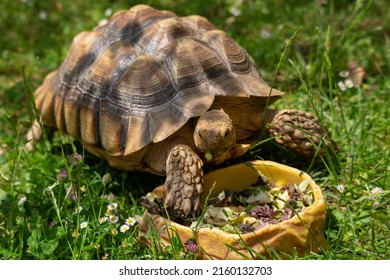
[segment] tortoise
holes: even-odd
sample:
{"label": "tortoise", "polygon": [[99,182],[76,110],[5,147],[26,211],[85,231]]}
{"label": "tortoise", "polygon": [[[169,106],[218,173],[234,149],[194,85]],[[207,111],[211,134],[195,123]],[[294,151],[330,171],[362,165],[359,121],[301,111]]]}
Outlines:
{"label": "tortoise", "polygon": [[305,157],[313,157],[319,144],[324,144],[331,148],[332,143],[325,139],[325,130],[313,115],[295,110],[285,110],[267,109],[267,105],[281,97],[284,93],[269,86],[260,76],[255,63],[249,54],[224,32],[218,29],[202,16],[180,17],[170,11],[160,11],[146,5],[137,5],[129,10],[116,12],[107,23],[88,32],[82,32],[75,37],[69,52],[59,69],[49,74],[35,92],[35,104],[45,126],[61,130],[79,140],[87,151],[108,161],[109,165],[123,170],[148,172],[166,176],[167,195],[164,202],[173,220],[196,216],[199,210],[204,164],[218,164],[228,159],[240,156],[254,143],[259,132],[264,129],[279,143]]}

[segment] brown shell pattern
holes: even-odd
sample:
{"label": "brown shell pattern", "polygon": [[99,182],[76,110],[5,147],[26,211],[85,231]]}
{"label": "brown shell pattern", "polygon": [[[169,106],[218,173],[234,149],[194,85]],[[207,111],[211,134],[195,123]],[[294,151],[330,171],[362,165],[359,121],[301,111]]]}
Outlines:
{"label": "brown shell pattern", "polygon": [[159,11],[145,5],[138,5],[127,11],[117,12],[108,23],[89,32],[83,32],[75,37],[69,53],[59,69],[49,74],[35,93],[36,104],[46,125],[56,127],[81,140],[88,146],[104,149],[108,154],[115,156],[128,155],[153,142],[159,142],[173,134],[191,118],[201,115],[211,107],[215,96],[268,96],[270,88],[261,78],[251,57],[229,37],[204,18],[199,16],[179,17],[169,11]]}

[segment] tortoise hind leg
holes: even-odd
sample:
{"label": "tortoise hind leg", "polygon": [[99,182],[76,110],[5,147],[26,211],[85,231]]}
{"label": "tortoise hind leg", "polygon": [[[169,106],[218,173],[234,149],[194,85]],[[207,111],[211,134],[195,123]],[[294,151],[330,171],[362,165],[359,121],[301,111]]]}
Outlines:
{"label": "tortoise hind leg", "polygon": [[309,113],[295,110],[267,110],[267,114],[269,126],[269,132],[271,136],[275,138],[275,141],[300,155],[306,158],[312,158],[317,154],[324,155],[326,149],[332,155],[338,148],[334,141],[328,139],[326,131],[318,119]]}
{"label": "tortoise hind leg", "polygon": [[166,180],[165,185],[167,190],[167,194],[165,200],[165,204],[172,219],[177,220],[185,219],[189,217],[195,217],[200,209],[200,197],[203,191],[203,162],[193,150],[189,146],[180,144],[174,146],[170,152],[166,162]]}
{"label": "tortoise hind leg", "polygon": [[[32,125],[30,129],[28,131],[26,137],[27,142],[25,146],[26,150],[31,152],[34,148],[35,143],[37,142],[43,138],[43,132],[41,127],[37,120],[35,120]],[[44,126],[45,131],[50,141],[53,137],[54,133],[57,129],[52,127]]]}

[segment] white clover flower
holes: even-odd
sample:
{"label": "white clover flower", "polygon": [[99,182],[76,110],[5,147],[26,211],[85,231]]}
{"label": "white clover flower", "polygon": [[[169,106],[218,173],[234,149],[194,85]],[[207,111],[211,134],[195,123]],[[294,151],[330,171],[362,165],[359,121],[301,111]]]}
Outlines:
{"label": "white clover flower", "polygon": [[378,195],[383,192],[383,189],[379,187],[375,187],[369,192],[373,195]]}
{"label": "white clover flower", "polygon": [[111,8],[107,8],[104,13],[104,14],[106,17],[110,17],[112,14],[113,10]]}
{"label": "white clover flower", "polygon": [[129,225],[125,224],[120,227],[120,232],[123,233],[127,231],[128,229],[129,231]]}
{"label": "white clover flower", "polygon": [[21,206],[26,202],[27,198],[28,197],[24,196],[20,198],[17,204],[19,205],[17,206]]}
{"label": "white clover flower", "polygon": [[341,91],[345,91],[347,88],[347,87],[343,81],[339,81],[337,84]]}
{"label": "white clover flower", "polygon": [[125,220],[125,224],[129,226],[133,226],[136,222],[136,219],[132,217],[130,217]]}
{"label": "white clover flower", "polygon": [[116,223],[119,219],[119,217],[115,215],[110,215],[108,219],[111,224],[112,224]]}
{"label": "white clover flower", "polygon": [[88,222],[83,222],[80,224],[80,228],[82,229],[87,228],[88,224]]}
{"label": "white clover flower", "polygon": [[235,17],[238,17],[241,13],[240,9],[238,7],[234,6],[229,9],[229,10],[231,14]]}
{"label": "white clover flower", "polygon": [[345,70],[339,72],[339,76],[343,78],[347,78],[349,75],[350,74],[349,71]]}
{"label": "white clover flower", "polygon": [[115,195],[111,193],[106,195],[103,197],[109,201],[113,201],[115,199]]}
{"label": "white clover flower", "polygon": [[104,216],[106,217],[100,217],[99,219],[99,223],[102,224],[108,220],[108,217]]}
{"label": "white clover flower", "polygon": [[352,80],[348,79],[347,78],[344,82],[344,83],[347,88],[353,88],[354,86],[354,84]]}
{"label": "white clover flower", "polygon": [[[103,184],[106,184],[110,181],[111,177],[109,173],[105,173],[107,174],[103,175],[102,180]],[[106,197],[108,196],[107,194]]]}
{"label": "white clover flower", "polygon": [[336,186],[337,190],[342,193],[345,191],[345,186],[342,184],[340,184]]}
{"label": "white clover flower", "polygon": [[48,17],[48,15],[46,11],[42,10],[38,13],[38,15],[39,19],[44,20],[46,20]]}
{"label": "white clover flower", "polygon": [[112,203],[107,206],[107,210],[111,210],[110,211],[117,209],[118,205],[117,203]]}
{"label": "white clover flower", "polygon": [[269,30],[262,29],[260,35],[262,39],[266,40],[270,38],[271,36],[271,32],[267,31]]}

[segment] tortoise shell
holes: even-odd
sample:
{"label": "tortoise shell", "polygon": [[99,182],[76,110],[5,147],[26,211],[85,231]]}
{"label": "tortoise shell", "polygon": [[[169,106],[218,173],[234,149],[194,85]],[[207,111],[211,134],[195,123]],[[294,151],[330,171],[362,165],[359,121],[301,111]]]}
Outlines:
{"label": "tortoise shell", "polygon": [[[126,156],[136,152],[151,143],[156,143],[164,140],[179,130],[189,119],[200,116],[210,109],[216,97],[270,97],[270,88],[259,75],[254,62],[247,52],[225,33],[201,16],[179,17],[172,12],[156,10],[146,5],[138,5],[127,11],[119,11],[104,25],[96,28],[90,32],[82,32],[74,38],[70,51],[59,69],[49,74],[35,93],[35,102],[45,125],[57,128],[81,140],[86,146],[102,150],[110,156]],[[276,97],[283,94],[273,89],[272,96]]]}

